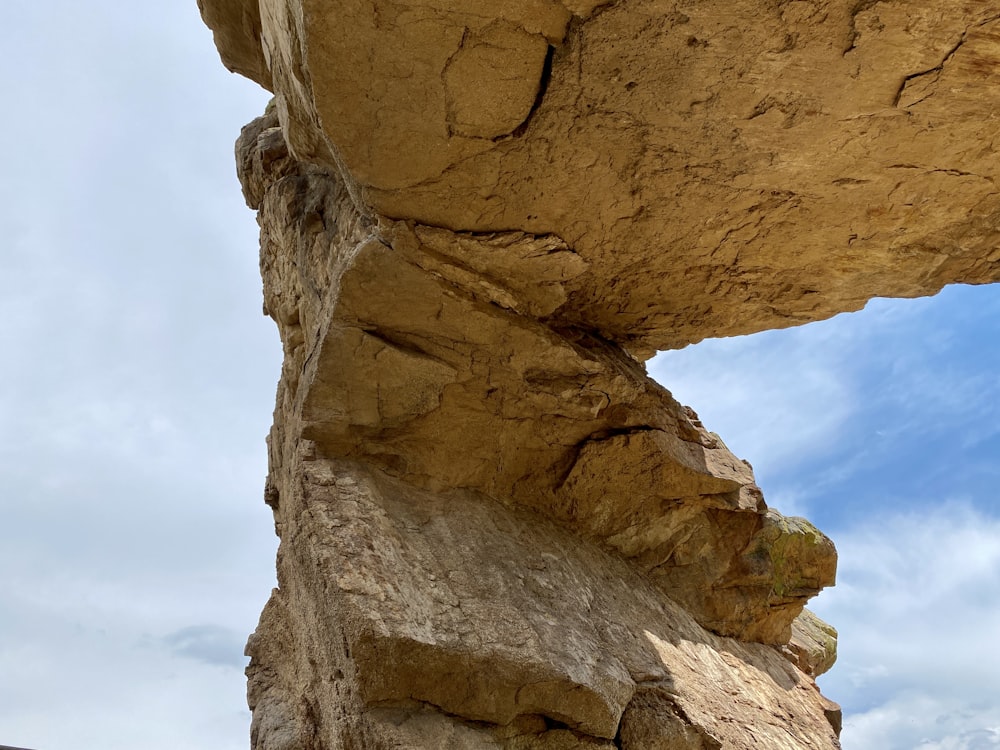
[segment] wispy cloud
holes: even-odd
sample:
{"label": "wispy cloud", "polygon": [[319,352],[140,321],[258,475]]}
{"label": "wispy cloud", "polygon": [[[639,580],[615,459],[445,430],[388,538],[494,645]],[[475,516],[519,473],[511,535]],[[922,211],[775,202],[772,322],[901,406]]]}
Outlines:
{"label": "wispy cloud", "polygon": [[737,338],[708,341],[682,351],[660,354],[650,364],[651,374],[699,412],[708,427],[718,432],[735,453],[751,461],[769,502],[784,511],[813,513],[818,507],[825,523],[837,523],[834,502],[842,506],[862,489],[889,496],[906,485],[943,485],[949,467],[959,462],[976,468],[958,491],[978,492],[996,472],[996,462],[988,459],[1000,446],[1000,332],[1000,294],[989,288],[953,287],[931,300],[873,300],[866,310],[802,327]]}
{"label": "wispy cloud", "polygon": [[843,737],[843,750],[868,750],[874,748],[881,750],[995,750],[1000,747],[1000,717],[990,698],[971,707],[961,701],[967,696],[955,697],[932,692],[909,691],[892,697],[885,703],[865,712],[848,718]]}
{"label": "wispy cloud", "polygon": [[1000,518],[977,509],[970,502],[952,501],[906,513],[875,513],[837,536],[841,559],[838,586],[821,594],[812,607],[840,630],[840,657],[835,668],[821,679],[825,692],[845,706],[844,750],[980,749],[1000,747],[1000,702],[1000,659],[996,655],[996,634],[1000,632]]}
{"label": "wispy cloud", "polygon": [[708,340],[686,349],[658,354],[649,364],[650,374],[674,393],[677,398],[695,408],[707,425],[740,451],[752,453],[746,457],[778,471],[794,466],[804,456],[824,451],[846,421],[863,408],[863,386],[857,382],[859,351],[869,346],[872,339],[898,326],[900,320],[915,314],[918,310],[874,302],[863,312],[843,315],[801,327],[764,332],[757,335]]}
{"label": "wispy cloud", "polygon": [[0,689],[0,727],[3,741],[17,746],[50,750],[72,750],[83,747],[122,750],[141,748],[216,748],[220,750],[242,750],[246,747],[250,717],[246,707],[244,681],[239,669],[224,668],[172,652],[165,644],[105,621],[100,627],[36,617],[38,613],[31,613],[30,626],[44,630],[44,639],[24,633],[12,639],[6,632],[1,639],[0,658],[4,665]]}
{"label": "wispy cloud", "polygon": [[179,655],[209,664],[227,667],[243,668],[247,662],[243,654],[245,637],[228,628],[215,625],[194,625],[177,630],[163,637],[162,641],[170,650]]}

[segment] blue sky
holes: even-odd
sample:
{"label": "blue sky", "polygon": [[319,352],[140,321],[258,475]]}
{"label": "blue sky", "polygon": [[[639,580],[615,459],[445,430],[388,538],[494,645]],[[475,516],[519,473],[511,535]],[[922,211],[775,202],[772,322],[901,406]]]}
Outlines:
{"label": "blue sky", "polygon": [[695,409],[735,452],[749,457],[772,505],[807,514],[820,526],[838,531],[875,506],[885,511],[903,511],[945,498],[979,503],[985,510],[995,507],[994,489],[1000,481],[1000,296],[995,286],[949,286],[935,297],[912,300],[873,299],[864,311],[793,329],[770,331],[753,336],[709,341],[683,351],[660,354],[649,370],[682,401],[702,404]]}
{"label": "blue sky", "polygon": [[[0,368],[0,567],[0,743],[48,750],[245,748],[248,743],[242,648],[271,589],[276,541],[262,496],[267,434],[280,362],[277,334],[261,313],[255,224],[235,180],[231,146],[241,126],[263,110],[267,94],[223,69],[193,2],[154,3],[130,15],[121,3],[9,0],[0,34],[8,63],[0,71],[7,116],[0,123],[6,163],[0,181],[0,346],[7,353]],[[841,661],[821,683],[847,710],[845,750],[983,750],[1000,747],[1000,661],[993,641],[1000,627],[1000,517],[997,500],[1000,447],[1000,288],[951,288],[931,300],[873,302],[866,311],[796,329],[706,343],[654,359],[649,369],[754,468],[770,503],[788,514],[805,514],[835,539],[841,552],[839,585],[817,598],[814,608],[841,631]]]}
{"label": "blue sky", "polygon": [[840,658],[833,671],[819,680],[826,693],[845,707],[844,749],[982,750],[1000,747],[1000,662],[993,640],[1000,631],[1000,370],[1000,287],[952,286],[935,297],[916,300],[873,300],[865,310],[798,328],[714,341],[657,356],[649,370],[683,402],[692,403],[709,429],[719,432],[734,452],[750,460],[769,503],[789,515],[805,515],[836,541],[840,554],[838,585],[820,595],[810,606],[840,630]]}

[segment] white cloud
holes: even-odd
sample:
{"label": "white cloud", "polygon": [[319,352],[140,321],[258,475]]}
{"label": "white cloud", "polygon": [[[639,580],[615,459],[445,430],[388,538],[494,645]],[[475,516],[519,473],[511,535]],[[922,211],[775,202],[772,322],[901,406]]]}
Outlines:
{"label": "white cloud", "polygon": [[[865,359],[860,353],[871,340],[918,311],[914,308],[880,304],[877,300],[861,313],[843,315],[803,327],[765,332],[750,336],[708,340],[683,350],[659,353],[648,365],[650,375],[669,389],[678,400],[696,409],[707,428],[718,433],[735,454],[750,461],[766,494],[771,477],[786,477],[802,464],[826,454],[865,407],[864,383],[859,382],[858,362]],[[768,503],[790,515],[805,508],[787,482],[780,497],[768,495]]]}
{"label": "white cloud", "polygon": [[995,750],[1000,747],[1000,711],[994,706],[981,704],[971,709],[958,698],[917,691],[910,691],[895,696],[879,706],[847,718],[842,738],[844,750]]}
{"label": "white cloud", "polygon": [[697,410],[708,428],[720,433],[728,445],[775,474],[826,450],[848,420],[865,408],[865,401],[872,396],[859,381],[861,365],[871,364],[871,355],[898,338],[901,331],[919,326],[920,315],[927,309],[927,300],[907,301],[875,299],[864,310],[797,327],[763,332],[756,335],[707,340],[682,350],[662,352],[649,362],[649,373],[679,399]]}
{"label": "white cloud", "polygon": [[9,147],[0,193],[0,275],[6,288],[0,298],[0,479],[0,570],[0,743],[39,748],[245,748],[249,733],[241,650],[273,585],[275,537],[262,497],[266,434],[281,350],[272,324],[261,316],[254,216],[243,206],[232,158],[232,143],[244,123],[261,112],[268,95],[223,70],[194,2],[151,4],[142,14],[124,13],[116,0],[83,4],[59,1],[43,5],[15,1],[0,32],[5,52],[19,64],[0,69],[0,85],[18,113],[0,122],[0,137]]}
{"label": "white cloud", "polygon": [[175,653],[208,664],[224,666],[234,666],[241,669],[247,664],[243,654],[246,637],[229,628],[205,624],[184,627],[162,637],[161,641]]}
{"label": "white cloud", "polygon": [[0,652],[5,666],[0,684],[0,742],[43,750],[72,750],[83,747],[122,750],[141,748],[217,748],[221,750],[243,750],[249,734],[249,712],[245,706],[243,670],[237,665],[213,665],[177,654],[151,637],[108,623],[100,629],[74,622],[58,623],[32,616],[31,627],[43,622],[48,639],[4,637]]}
{"label": "white cloud", "polygon": [[720,434],[725,442],[740,456],[775,471],[792,462],[805,451],[821,449],[859,406],[856,394],[839,361],[842,354],[830,346],[824,346],[820,336],[813,340],[796,332],[783,332],[777,336],[764,335],[706,341],[687,350],[662,353],[649,363],[650,374],[669,389],[678,400],[693,407],[709,429]]}
{"label": "white cloud", "polygon": [[[846,489],[853,478],[929,446],[946,445],[957,452],[988,452],[1000,432],[1000,352],[994,345],[1000,298],[995,289],[955,287],[930,300],[873,300],[865,310],[801,327],[729,339],[709,340],[681,351],[661,353],[649,363],[650,374],[670,389],[679,400],[694,407],[708,428],[717,432],[736,454],[750,461],[771,505],[787,513],[809,513],[810,501],[824,490]],[[925,460],[920,473],[948,472],[948,465],[935,466]],[[989,466],[978,466],[980,472],[990,472]]]}
{"label": "white cloud", "polygon": [[840,631],[840,657],[832,672],[820,679],[825,693],[844,704],[846,715],[843,741],[845,750],[978,750],[1000,747],[1000,655],[995,647],[1000,621],[1000,521],[967,502],[953,501],[907,513],[875,514],[836,536],[841,559],[837,587],[823,593],[811,606]]}
{"label": "white cloud", "polygon": [[893,697],[881,705],[847,719],[843,737],[843,750],[995,750],[1000,747],[1000,713],[991,699],[971,709],[953,697],[934,692],[909,691]]}

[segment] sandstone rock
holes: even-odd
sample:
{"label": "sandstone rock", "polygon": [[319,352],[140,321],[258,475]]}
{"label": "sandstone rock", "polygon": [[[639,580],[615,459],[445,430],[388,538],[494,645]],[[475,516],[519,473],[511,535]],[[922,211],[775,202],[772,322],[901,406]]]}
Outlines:
{"label": "sandstone rock", "polygon": [[[559,238],[586,263],[586,270],[568,282],[559,319],[603,334],[637,351],[680,346],[702,338],[793,325],[860,308],[872,296],[914,296],[936,292],[944,283],[995,281],[1000,275],[996,228],[1000,207],[992,148],[1000,55],[1000,20],[993,3],[937,1],[916,7],[901,0],[789,2],[656,0],[577,4],[552,0],[449,4],[428,0],[262,0],[262,36],[285,131],[298,158],[340,169],[361,204],[392,218],[464,232],[516,231]],[[224,56],[247,71],[256,65],[252,39],[234,42],[236,21],[215,21]],[[236,17],[223,0],[202,0],[218,17]]]}
{"label": "sandstone rock", "polygon": [[304,447],[291,471],[300,481],[282,495],[282,575],[251,644],[250,693],[255,715],[255,747],[299,747],[307,735],[316,747],[596,748],[719,747],[819,748],[836,746],[836,735],[822,713],[824,704],[812,680],[771,647],[719,637],[703,629],[633,565],[530,511],[508,507],[468,490],[432,493],[351,462],[318,458]]}
{"label": "sandstone rock", "polygon": [[278,584],[248,645],[254,750],[422,748],[788,750],[837,748],[840,712],[813,683],[835,658],[835,631],[802,609],[807,599],[835,579],[833,544],[804,519],[785,518],[766,505],[750,468],[646,373],[641,361],[655,348],[806,322],[862,306],[870,297],[928,294],[953,281],[980,283],[1000,278],[995,140],[1000,11],[981,0],[913,4],[895,0],[728,0],[711,4],[687,0],[469,0],[199,0],[225,64],[276,92],[274,102],[236,143],[244,196],[259,215],[265,310],[278,324],[285,355],[269,447],[270,471],[265,493],[279,535]]}
{"label": "sandstone rock", "polygon": [[258,82],[267,89],[271,88],[271,74],[262,48],[261,37],[261,19],[258,3],[239,0],[198,0],[198,6],[204,21],[213,31],[215,43],[227,68]]}
{"label": "sandstone rock", "polygon": [[[734,456],[624,352],[581,332],[562,333],[517,310],[531,307],[504,304],[506,299],[539,299],[556,294],[560,281],[543,280],[538,294],[522,294],[515,282],[447,260],[441,234],[432,234],[436,249],[425,247],[407,225],[371,222],[354,210],[348,194],[331,176],[289,174],[288,159],[277,156],[273,128],[260,123],[247,129],[239,147],[250,194],[262,194],[261,215],[266,228],[262,248],[266,305],[282,328],[287,354],[287,398],[302,421],[295,427],[325,455],[362,460],[432,491],[464,487],[548,515],[587,538],[605,543],[639,565],[710,628],[719,633],[777,644],[788,642],[791,623],[807,599],[834,579],[835,549],[817,530],[768,512],[748,466]],[[544,253],[558,267],[573,269],[573,255],[548,241],[517,236],[452,239],[451,256],[478,242],[487,269],[490,255],[519,245],[525,265]],[[263,163],[276,164],[276,180],[261,192]],[[328,291],[310,301],[309,289]]]}
{"label": "sandstone rock", "polygon": [[274,110],[246,128],[236,148],[245,193],[260,211],[265,307],[279,325],[286,354],[270,445],[272,470],[267,494],[280,536],[279,585],[249,646],[255,748],[317,746],[503,748],[651,747],[681,740],[745,748],[753,735],[775,747],[836,747],[836,737],[815,684],[769,644],[785,644],[806,599],[834,579],[835,551],[827,539],[801,519],[786,519],[766,507],[750,469],[621,349],[591,334],[549,325],[544,318],[563,298],[563,284],[580,272],[580,260],[557,239],[518,234],[457,235],[359,212],[343,182],[319,167],[297,162],[283,148]]}
{"label": "sandstone rock", "polygon": [[791,660],[805,673],[815,677],[827,672],[835,663],[837,655],[837,630],[819,618],[808,609],[803,609],[801,613],[792,623],[792,634],[788,646]]}

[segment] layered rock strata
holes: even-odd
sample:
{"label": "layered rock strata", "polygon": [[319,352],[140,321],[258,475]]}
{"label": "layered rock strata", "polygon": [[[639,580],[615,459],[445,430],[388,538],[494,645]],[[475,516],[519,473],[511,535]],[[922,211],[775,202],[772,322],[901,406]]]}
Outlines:
{"label": "layered rock strata", "polygon": [[581,262],[559,238],[512,233],[456,234],[360,212],[338,176],[290,157],[274,111],[246,128],[237,147],[247,199],[260,211],[265,308],[278,323],[285,349],[267,493],[281,538],[278,586],[251,643],[250,695],[255,714],[255,747],[476,747],[547,748],[749,747],[748,738],[774,748],[832,748],[837,741],[807,664],[794,655],[799,670],[776,647],[788,643],[805,600],[834,579],[835,553],[831,542],[802,519],[787,519],[767,508],[748,465],[736,458],[625,351],[592,333],[545,323]]}
{"label": "layered rock strata", "polygon": [[655,348],[803,322],[861,306],[871,295],[924,295],[951,281],[988,282],[1000,276],[990,80],[1000,53],[1000,6],[987,2],[829,2],[512,0],[506,3],[364,0],[199,0],[226,65],[276,92],[268,112],[243,130],[236,151],[245,196],[259,216],[265,310],[278,324],[284,348],[266,492],[279,536],[278,585],[248,646],[254,749],[387,748],[647,749],[836,748],[840,714],[813,682],[835,659],[835,631],[802,609],[806,600],[835,579],[833,543],[803,519],[784,518],[765,504],[749,467],[646,374],[641,360]]}

